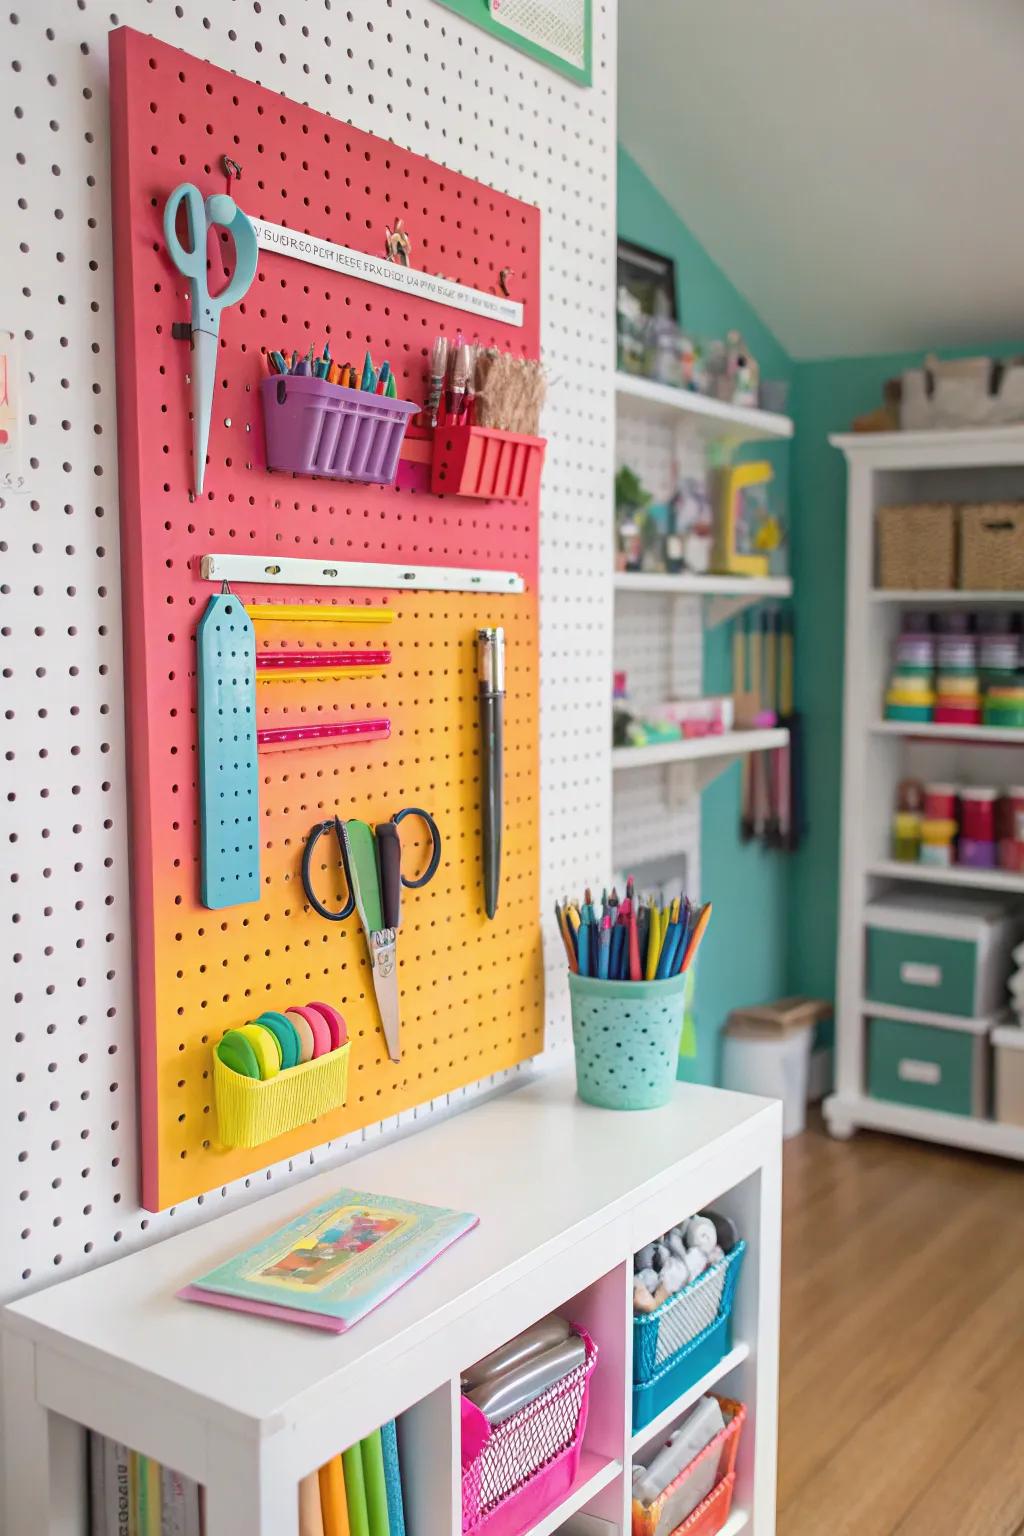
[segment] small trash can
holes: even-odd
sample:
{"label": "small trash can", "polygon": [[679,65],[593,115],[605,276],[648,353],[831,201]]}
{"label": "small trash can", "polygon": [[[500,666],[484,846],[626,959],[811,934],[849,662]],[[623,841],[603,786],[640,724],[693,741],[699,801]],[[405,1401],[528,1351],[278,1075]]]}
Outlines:
{"label": "small trash can", "polygon": [[569,972],[569,984],[578,1096],[585,1102],[613,1110],[639,1110],[660,1107],[670,1100],[676,1078],[687,976],[682,974],[659,981],[606,981]]}
{"label": "small trash can", "polygon": [[783,1137],[788,1138],[803,1132],[806,1122],[809,1064],[814,1030],[810,1023],[782,1031],[769,1025],[732,1019],[726,1027],[723,1040],[722,1086],[728,1089],[781,1099],[783,1103]]}

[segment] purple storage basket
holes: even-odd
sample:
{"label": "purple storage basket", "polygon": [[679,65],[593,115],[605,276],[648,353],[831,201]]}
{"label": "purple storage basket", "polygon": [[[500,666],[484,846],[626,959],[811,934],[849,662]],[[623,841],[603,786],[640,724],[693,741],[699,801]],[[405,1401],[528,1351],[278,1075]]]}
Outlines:
{"label": "purple storage basket", "polygon": [[392,484],[397,471],[400,451],[408,422],[422,408],[415,402],[382,396],[329,383],[313,376],[279,375],[263,379],[261,386],[268,468],[279,471],[376,484]]}

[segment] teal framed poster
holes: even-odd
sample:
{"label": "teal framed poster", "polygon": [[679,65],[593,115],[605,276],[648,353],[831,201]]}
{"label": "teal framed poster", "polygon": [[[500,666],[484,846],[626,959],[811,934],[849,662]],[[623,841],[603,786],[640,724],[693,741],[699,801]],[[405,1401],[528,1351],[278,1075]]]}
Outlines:
{"label": "teal framed poster", "polygon": [[439,0],[440,3],[496,37],[582,85],[590,86],[592,75],[592,0]]}

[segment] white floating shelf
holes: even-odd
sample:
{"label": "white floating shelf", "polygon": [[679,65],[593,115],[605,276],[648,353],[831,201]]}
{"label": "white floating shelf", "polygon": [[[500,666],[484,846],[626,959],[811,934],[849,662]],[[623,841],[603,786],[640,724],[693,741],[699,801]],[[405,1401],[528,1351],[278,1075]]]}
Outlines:
{"label": "white floating shelf", "polygon": [[749,597],[753,600],[791,597],[793,589],[792,579],[787,576],[752,578],[734,576],[628,572],[615,572],[612,583],[616,591],[701,597],[730,596]]}
{"label": "white floating shelf", "polygon": [[721,1530],[720,1536],[738,1536],[748,1527],[750,1518],[748,1510],[742,1509],[737,1509],[732,1511],[728,1520]]}
{"label": "white floating shelf", "polygon": [[871,600],[880,603],[894,603],[902,605],[936,606],[941,605],[973,606],[993,604],[1008,607],[1024,606],[1024,591],[975,591],[942,589],[938,590],[892,589],[874,588],[870,594]]}
{"label": "white floating shelf", "polygon": [[733,444],[764,439],[790,439],[793,435],[794,427],[791,418],[750,407],[736,406],[696,393],[617,371],[615,378],[616,399],[630,401],[659,416],[689,422],[704,440]]}
{"label": "white floating shelf", "polygon": [[[679,762],[719,757],[726,757],[779,748],[789,742],[789,730],[777,728],[741,730],[694,738],[658,743],[641,747],[619,747],[612,750],[612,766],[614,771],[653,766],[663,766]],[[1024,730],[1019,734],[1024,738]]]}
{"label": "white floating shelf", "polygon": [[873,1099],[865,1095],[845,1095],[835,1094],[826,1099],[823,1107],[826,1120],[833,1134],[842,1137],[859,1127],[879,1130],[1020,1160],[1024,1158],[1024,1128],[988,1120],[919,1108]]}
{"label": "white floating shelf", "polygon": [[1024,875],[1000,869],[980,869],[956,865],[946,868],[904,861],[882,860],[869,864],[866,871],[870,875],[908,881],[930,883],[1024,894]]}
{"label": "white floating shelf", "polygon": [[875,722],[870,728],[873,733],[877,734],[945,741],[968,741],[983,745],[1024,744],[1024,728],[1010,728],[988,727],[979,725],[965,726],[884,720]]}
{"label": "white floating shelf", "polygon": [[700,1397],[749,1356],[749,1346],[742,1342],[725,1354],[720,1361],[687,1391],[647,1424],[633,1434],[631,1442],[631,1453],[634,1454],[660,1435]]}

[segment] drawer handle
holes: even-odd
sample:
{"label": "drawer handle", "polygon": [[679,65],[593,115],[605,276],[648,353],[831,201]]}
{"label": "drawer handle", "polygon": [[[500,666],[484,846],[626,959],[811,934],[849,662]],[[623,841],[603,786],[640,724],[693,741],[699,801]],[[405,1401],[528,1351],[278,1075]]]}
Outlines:
{"label": "drawer handle", "polygon": [[911,986],[918,986],[935,988],[941,986],[943,973],[940,965],[919,962],[907,961],[900,964],[900,979],[902,983]]}
{"label": "drawer handle", "polygon": [[941,1068],[938,1063],[905,1058],[900,1060],[898,1067],[898,1076],[900,1080],[905,1082],[930,1086],[939,1086],[941,1082]]}

